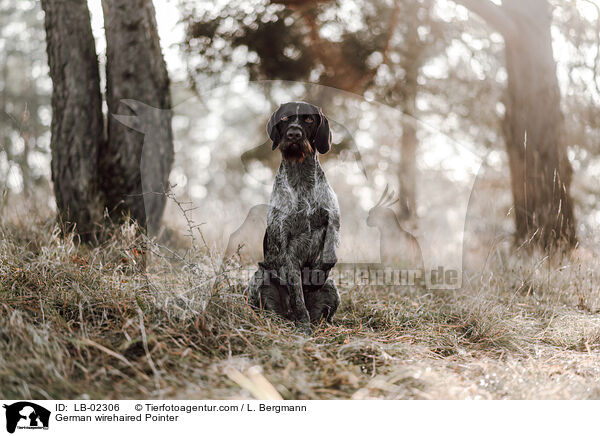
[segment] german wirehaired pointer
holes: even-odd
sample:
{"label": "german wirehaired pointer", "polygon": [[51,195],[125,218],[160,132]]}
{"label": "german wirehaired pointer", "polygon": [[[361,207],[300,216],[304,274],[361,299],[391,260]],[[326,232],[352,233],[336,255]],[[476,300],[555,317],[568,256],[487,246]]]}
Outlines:
{"label": "german wirehaired pointer", "polygon": [[327,181],[317,157],[317,151],[322,154],[329,151],[331,144],[331,134],[329,123],[319,107],[303,102],[290,102],[280,106],[267,123],[267,131],[273,143],[272,149],[280,148],[282,161],[275,179],[269,205],[266,231],[263,241],[264,258],[250,283],[250,302],[253,306],[273,311],[286,318],[294,321],[304,332],[311,333],[310,323],[324,319],[330,322],[340,302],[339,294],[332,280],[327,277],[337,261],[336,252],[340,222],[338,199]]}

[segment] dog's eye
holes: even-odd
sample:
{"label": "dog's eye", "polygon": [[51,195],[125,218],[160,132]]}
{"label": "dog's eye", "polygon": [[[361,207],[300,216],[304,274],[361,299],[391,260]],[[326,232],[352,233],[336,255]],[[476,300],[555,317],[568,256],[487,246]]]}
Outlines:
{"label": "dog's eye", "polygon": [[305,122],[310,124],[311,122],[312,124],[314,120],[310,117],[306,117],[305,120]]}
{"label": "dog's eye", "polygon": [[288,116],[283,116],[281,119],[281,121],[287,121],[288,120]]}

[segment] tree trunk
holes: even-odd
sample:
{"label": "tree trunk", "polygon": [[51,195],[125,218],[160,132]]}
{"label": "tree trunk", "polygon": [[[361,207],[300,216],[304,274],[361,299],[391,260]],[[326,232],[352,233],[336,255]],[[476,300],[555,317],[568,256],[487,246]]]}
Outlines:
{"label": "tree trunk", "polygon": [[403,129],[401,141],[401,156],[399,173],[400,189],[399,195],[400,199],[401,219],[406,220],[410,220],[416,217],[416,159],[418,144],[416,124],[416,120],[405,116],[403,122]]}
{"label": "tree trunk", "polygon": [[[172,140],[169,83],[166,67],[161,51],[155,18],[155,12],[151,0],[102,0],[107,42],[107,99],[109,115],[108,122],[108,141],[101,151],[100,172],[101,187],[106,197],[106,204],[112,217],[119,221],[126,212],[141,225],[156,229],[165,205],[165,196],[160,194],[166,190],[174,153]],[[131,116],[114,118],[122,102],[129,107]],[[132,132],[126,125],[137,130]]]}
{"label": "tree trunk", "polygon": [[547,251],[557,248],[570,249],[576,245],[576,226],[570,190],[572,170],[567,157],[563,134],[563,118],[560,106],[560,94],[552,48],[551,27],[551,14],[547,0],[503,0],[501,8],[488,0],[455,0],[478,14],[503,35],[505,42],[506,66],[508,79],[506,113],[503,127],[510,168],[516,230],[515,236],[517,245],[538,246]]}
{"label": "tree trunk", "polygon": [[517,243],[534,244],[546,249],[565,244],[569,248],[576,244],[576,231],[572,200],[569,194],[572,170],[566,154],[563,133],[563,119],[560,107],[560,93],[556,73],[556,64],[553,57],[551,33],[551,16],[546,0],[504,0],[503,7],[509,13],[518,32],[505,36],[506,52],[506,66],[508,75],[507,104],[504,131],[510,166]]}
{"label": "tree trunk", "polygon": [[418,145],[416,118],[417,114],[416,101],[419,87],[418,78],[422,61],[422,52],[423,48],[420,41],[417,27],[418,23],[409,23],[405,36],[408,54],[405,69],[405,77],[402,86],[403,99],[400,105],[403,112],[401,146],[401,157],[399,169],[400,201],[400,217],[404,220],[409,220],[416,217],[416,156]]}
{"label": "tree trunk", "polygon": [[53,86],[52,101],[51,147],[52,163],[51,168],[57,207],[62,221],[70,228],[77,227],[77,231],[84,240],[91,240],[95,238],[96,225],[102,217],[102,204],[97,194],[97,172],[98,152],[103,140],[103,125],[97,56],[86,2],[79,0],[42,0],[42,6],[45,12],[45,21],[48,59]]}

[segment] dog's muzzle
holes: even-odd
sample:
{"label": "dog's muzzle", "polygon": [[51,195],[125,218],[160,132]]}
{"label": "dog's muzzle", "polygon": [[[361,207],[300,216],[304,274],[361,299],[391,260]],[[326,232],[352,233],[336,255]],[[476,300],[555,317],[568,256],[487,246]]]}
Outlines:
{"label": "dog's muzzle", "polygon": [[289,127],[286,133],[286,138],[288,142],[293,143],[298,143],[303,139],[304,135],[302,130],[298,127]]}

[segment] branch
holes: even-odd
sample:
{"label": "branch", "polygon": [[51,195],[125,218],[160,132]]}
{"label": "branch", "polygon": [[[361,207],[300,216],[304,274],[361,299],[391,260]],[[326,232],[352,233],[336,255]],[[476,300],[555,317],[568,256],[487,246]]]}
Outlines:
{"label": "branch", "polygon": [[394,8],[393,8],[389,23],[385,42],[383,48],[383,64],[388,64],[389,60],[389,54],[391,47],[391,42],[395,31],[398,25],[399,20],[400,6],[400,2],[397,0],[394,3]]}
{"label": "branch", "polygon": [[483,19],[492,27],[503,35],[505,39],[512,36],[517,35],[518,31],[514,22],[506,11],[488,0],[452,0],[457,4],[461,5],[480,16]]}
{"label": "branch", "polygon": [[316,21],[316,15],[314,10],[308,10],[302,15],[309,29],[309,35],[315,56],[319,59],[319,61],[325,65],[327,65],[327,60],[330,60],[331,52],[326,49],[332,47],[330,42],[327,47],[326,44],[323,40],[320,35],[320,29]]}

